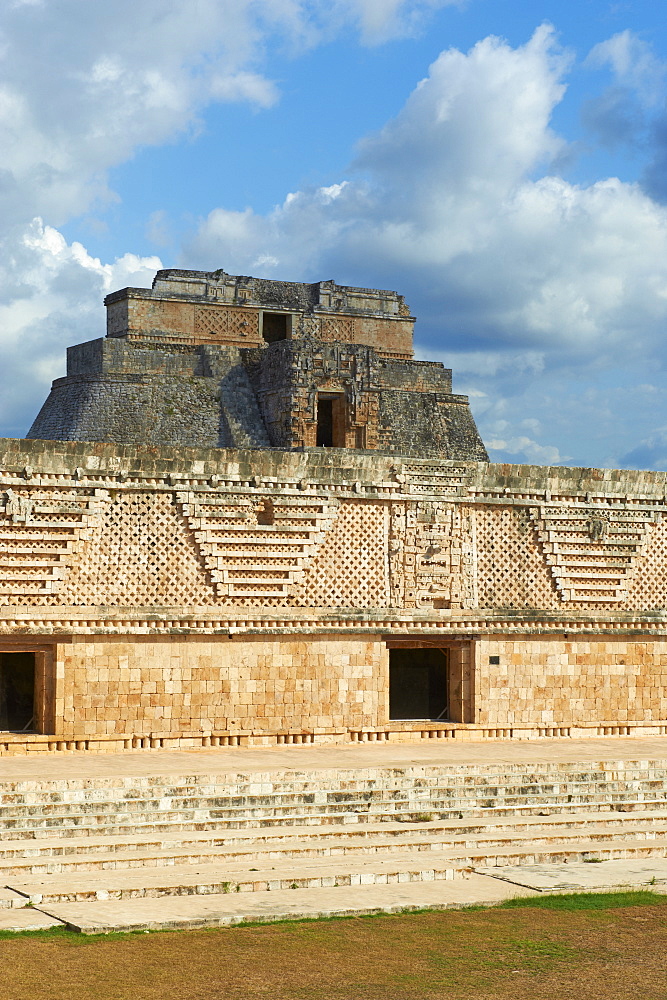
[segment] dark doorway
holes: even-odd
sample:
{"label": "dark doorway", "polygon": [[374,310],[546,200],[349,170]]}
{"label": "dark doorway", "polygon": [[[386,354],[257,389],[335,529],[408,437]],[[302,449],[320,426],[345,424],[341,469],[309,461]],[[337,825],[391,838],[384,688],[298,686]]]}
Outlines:
{"label": "dark doorway", "polygon": [[345,398],[343,394],[323,393],[317,395],[317,430],[316,443],[318,447],[334,447],[341,448],[346,446],[345,435]]}
{"label": "dark doorway", "polygon": [[389,682],[389,719],[394,720],[405,720],[416,719],[440,720],[448,718],[448,694],[447,689],[448,655],[446,650],[434,648],[418,648],[414,649],[390,649]]}
{"label": "dark doorway", "polygon": [[35,654],[31,652],[0,652],[0,731],[27,731],[35,729],[35,708],[34,704],[35,680]]}
{"label": "dark doorway", "polygon": [[317,403],[317,434],[316,443],[318,447],[333,447],[333,399],[318,396]]}
{"label": "dark doorway", "polygon": [[277,313],[277,314],[264,312],[262,318],[262,333],[264,341],[269,344],[287,339],[289,331],[289,322],[291,318],[288,314]]}

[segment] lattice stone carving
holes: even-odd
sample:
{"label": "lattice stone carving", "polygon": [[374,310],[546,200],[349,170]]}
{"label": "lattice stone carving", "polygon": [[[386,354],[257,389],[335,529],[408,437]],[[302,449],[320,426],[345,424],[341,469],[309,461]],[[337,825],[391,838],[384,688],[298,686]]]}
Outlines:
{"label": "lattice stone carving", "polygon": [[474,601],[481,608],[536,608],[555,611],[560,605],[554,580],[547,565],[539,543],[536,527],[531,521],[525,508],[475,506],[470,508],[472,537],[470,551],[466,557],[474,576]]}
{"label": "lattice stone carving", "polygon": [[468,482],[470,478],[470,471],[465,467],[420,465],[415,463],[397,461],[392,470],[393,477],[399,482],[409,484],[411,492],[416,493],[424,492],[430,494],[437,492],[452,494],[457,494]]}
{"label": "lattice stone carving", "polygon": [[288,603],[294,606],[371,608],[390,606],[390,600],[387,549],[389,522],[389,512],[386,504],[342,501],[337,518],[319,550],[306,570]]}
{"label": "lattice stone carving", "polygon": [[60,595],[67,572],[81,551],[83,545],[99,523],[103,497],[99,490],[88,496],[73,492],[45,490],[45,489],[8,490],[3,494],[0,509],[0,604],[42,603]]}
{"label": "lattice stone carving", "polygon": [[315,554],[336,515],[338,503],[335,499],[312,497],[281,497],[222,494],[196,494],[178,493],[178,500],[183,514],[187,519],[205,564],[211,575],[218,597],[235,603],[252,602],[283,603],[300,579],[306,564]]}
{"label": "lattice stone carving", "polygon": [[256,311],[236,308],[199,305],[195,307],[194,324],[194,333],[199,339],[206,338],[215,342],[219,340],[223,341],[251,339],[258,340],[259,332],[259,315]]}
{"label": "lattice stone carving", "polygon": [[661,517],[655,525],[648,536],[646,544],[636,560],[635,568],[628,582],[628,594],[627,605],[631,608],[647,610],[662,610],[667,608],[667,518]]}
{"label": "lattice stone carving", "polygon": [[211,605],[217,603],[214,589],[201,562],[192,533],[181,517],[170,493],[123,492],[106,505],[98,531],[91,535],[76,566],[72,568],[61,603],[70,605],[159,606]]}
{"label": "lattice stone carving", "polygon": [[659,515],[649,510],[635,509],[616,509],[602,506],[556,505],[529,508],[531,520],[537,530],[538,538],[557,588],[561,601],[588,604],[622,604],[628,597],[627,587],[638,556],[649,532]]}
{"label": "lattice stone carving", "polygon": [[335,341],[341,343],[353,343],[355,338],[355,327],[354,320],[350,318],[340,317],[333,317],[331,318],[322,318],[320,328],[320,339],[327,341]]}

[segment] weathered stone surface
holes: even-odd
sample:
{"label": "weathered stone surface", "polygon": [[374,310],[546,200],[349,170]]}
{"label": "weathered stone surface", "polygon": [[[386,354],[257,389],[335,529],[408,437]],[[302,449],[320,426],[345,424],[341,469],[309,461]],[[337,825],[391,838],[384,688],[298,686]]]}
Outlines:
{"label": "weathered stone surface", "polygon": [[0,755],[41,748],[64,751],[355,741],[523,739],[585,735],[661,735],[667,733],[667,477],[666,473],[489,464],[465,398],[452,393],[450,370],[411,359],[412,317],[394,292],[234,278],[221,272],[159,272],[152,290],[125,289],[109,297],[109,336],[69,350],[67,377],[57,381],[27,440],[0,442],[0,673],[16,668],[12,655],[34,657],[34,733],[0,734]]}
{"label": "weathered stone surface", "polygon": [[[159,272],[152,289],[125,289],[106,297],[109,318],[107,338],[68,349],[68,376],[57,381],[29,432],[28,438],[101,441],[135,444],[294,449],[322,445],[413,455],[482,460],[487,457],[465,397],[451,393],[451,372],[439,364],[412,361],[412,322],[402,297],[392,292],[336,286],[332,281],[308,285],[232,277],[221,273],[167,271]],[[335,401],[336,414],[330,440],[321,439],[320,400]]]}

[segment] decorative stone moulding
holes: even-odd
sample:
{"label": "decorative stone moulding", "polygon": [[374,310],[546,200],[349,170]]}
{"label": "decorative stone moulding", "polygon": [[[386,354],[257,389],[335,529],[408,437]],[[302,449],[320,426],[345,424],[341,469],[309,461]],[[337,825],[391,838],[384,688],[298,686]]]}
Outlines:
{"label": "decorative stone moulding", "polygon": [[108,735],[103,733],[81,738],[62,738],[32,734],[0,734],[0,757],[52,752],[67,753],[115,753],[125,751],[148,750],[152,751],[208,748],[262,747],[284,745],[319,745],[351,743],[412,743],[426,740],[468,742],[507,740],[538,740],[554,738],[589,739],[599,737],[614,737],[643,738],[667,735],[667,720],[651,723],[595,723],[572,726],[488,726],[445,723],[398,723],[380,727],[278,732],[254,731],[169,735],[155,733],[147,735],[118,734]]}

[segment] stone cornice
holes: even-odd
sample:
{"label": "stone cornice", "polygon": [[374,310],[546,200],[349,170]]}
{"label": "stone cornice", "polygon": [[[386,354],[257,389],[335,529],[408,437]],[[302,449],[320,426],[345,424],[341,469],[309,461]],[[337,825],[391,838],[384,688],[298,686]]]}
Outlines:
{"label": "stone cornice", "polygon": [[493,635],[566,635],[645,636],[667,637],[667,612],[636,614],[597,614],[565,615],[530,613],[503,614],[494,611],[431,617],[397,611],[392,613],[380,608],[376,613],[351,609],[338,613],[308,609],[251,609],[246,608],[204,609],[164,608],[152,609],[90,607],[27,608],[9,607],[0,609],[0,634],[21,637],[27,635],[182,635],[205,636],[332,634],[367,634],[403,637],[417,635],[447,638],[466,637],[473,639]]}

